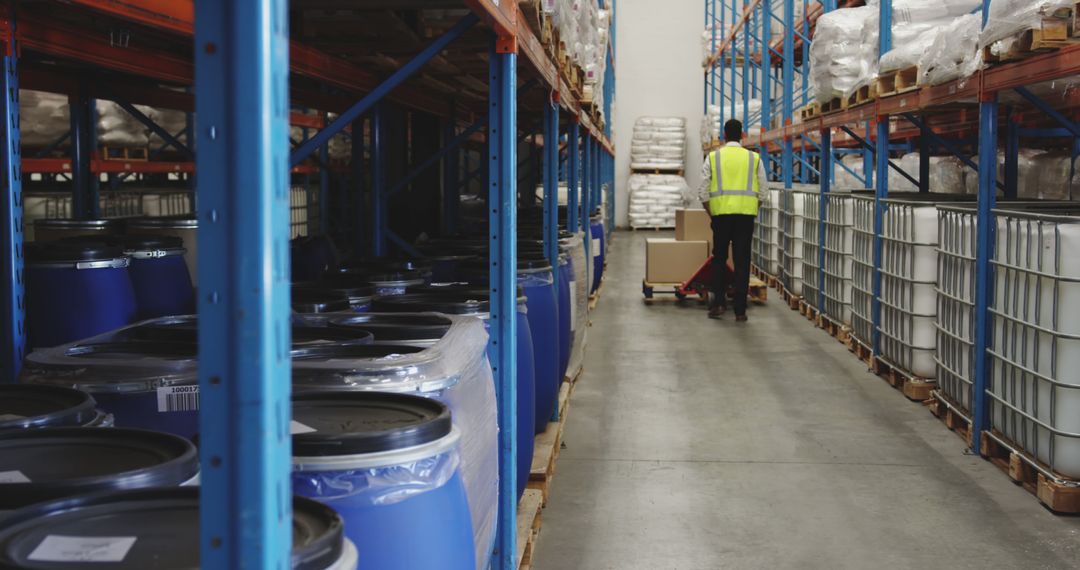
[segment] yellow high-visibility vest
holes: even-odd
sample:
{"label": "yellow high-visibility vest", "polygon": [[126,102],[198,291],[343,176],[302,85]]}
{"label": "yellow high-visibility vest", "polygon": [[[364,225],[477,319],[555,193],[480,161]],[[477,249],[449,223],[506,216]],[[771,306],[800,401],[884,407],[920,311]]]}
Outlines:
{"label": "yellow high-visibility vest", "polygon": [[710,214],[714,216],[735,214],[756,216],[758,214],[760,185],[757,173],[760,163],[760,158],[758,154],[741,147],[725,146],[709,154],[712,179],[708,204]]}

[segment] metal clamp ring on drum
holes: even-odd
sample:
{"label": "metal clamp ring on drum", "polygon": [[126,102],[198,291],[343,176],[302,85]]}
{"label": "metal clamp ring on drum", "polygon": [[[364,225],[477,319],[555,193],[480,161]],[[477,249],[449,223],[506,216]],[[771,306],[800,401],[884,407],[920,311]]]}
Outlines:
{"label": "metal clamp ring on drum", "polygon": [[185,249],[171,249],[167,250],[135,250],[125,251],[124,253],[134,259],[158,259],[170,256],[181,255],[185,253]]}
{"label": "metal clamp ring on drum", "polygon": [[120,268],[125,268],[129,266],[131,260],[127,257],[121,257],[107,260],[89,261],[73,261],[65,262],[61,261],[44,263],[30,263],[29,265],[36,268],[65,269],[69,269],[73,268],[78,270],[87,269]]}

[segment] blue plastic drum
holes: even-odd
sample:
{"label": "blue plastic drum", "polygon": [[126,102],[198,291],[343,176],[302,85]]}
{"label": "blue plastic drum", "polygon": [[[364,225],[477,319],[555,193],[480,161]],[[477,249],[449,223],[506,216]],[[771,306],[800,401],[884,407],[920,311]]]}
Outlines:
{"label": "blue plastic drum", "polygon": [[[200,568],[199,487],[152,488],[88,494],[36,504],[14,512],[8,518],[0,520],[0,567],[44,569],[71,568],[95,568],[113,570],[170,570]],[[353,570],[357,569],[356,548],[343,537],[343,520],[333,510],[317,502],[300,497],[293,497],[291,526],[292,547],[290,569],[295,570]],[[72,538],[78,543],[79,537],[92,537],[97,547],[89,550],[70,547]],[[81,556],[76,561],[69,556]]]}
{"label": "blue plastic drum", "polygon": [[362,278],[357,278],[344,274],[328,274],[324,280],[319,282],[302,282],[293,284],[293,291],[300,289],[332,292],[339,295],[343,295],[347,298],[351,311],[360,313],[368,312],[375,294],[375,287]]}
{"label": "blue plastic drum", "polygon": [[336,269],[339,262],[338,253],[332,241],[327,236],[316,236],[314,237],[302,237],[294,239],[290,243],[292,278],[293,282],[304,281],[314,281],[320,279],[323,274]]}
{"label": "blue plastic drum", "polygon": [[133,235],[114,238],[109,242],[122,248],[124,253],[131,258],[129,272],[135,293],[139,319],[149,319],[166,316],[191,314],[195,312],[195,295],[190,274],[184,259],[185,250],[181,238],[172,236],[145,236]]}
{"label": "blue plastic drum", "polygon": [[291,307],[296,313],[308,314],[346,312],[351,310],[350,300],[344,291],[329,289],[330,288],[298,287],[291,288]]}
{"label": "blue plastic drum", "polygon": [[[557,401],[562,378],[560,374],[560,333],[556,286],[550,264],[542,254],[531,254],[521,253],[518,259],[517,284],[525,293],[530,335],[533,343],[535,388],[536,394],[535,433],[541,433],[546,429]],[[489,278],[487,262],[481,261],[462,265],[462,274],[470,284],[484,286]]]}
{"label": "blue plastic drum", "polygon": [[136,296],[129,273],[130,260],[119,248],[91,242],[26,243],[26,271],[27,323],[31,348],[51,347],[97,335],[133,323],[137,313]]}
{"label": "blue plastic drum", "polygon": [[[517,443],[518,447],[517,466],[517,490],[519,499],[523,493],[531,470],[535,430],[535,387],[533,346],[524,297],[520,295],[518,301],[519,312],[516,319],[517,345]],[[376,299],[372,308],[376,313],[391,312],[406,312],[410,313],[431,312],[460,315],[473,315],[484,319],[486,327],[490,330],[487,318],[489,312],[488,293],[487,289],[463,287],[432,287],[420,288],[426,292]]]}
{"label": "blue plastic drum", "polygon": [[297,394],[293,396],[293,492],[330,506],[344,518],[345,533],[359,551],[359,567],[386,570],[438,569],[443,570],[476,570],[476,562],[470,512],[459,468],[459,432],[452,425],[450,410],[441,402],[416,396],[370,392],[317,392]]}
{"label": "blue plastic drum", "polygon": [[91,395],[75,389],[58,386],[41,386],[10,384],[1,384],[0,389],[0,432],[24,430],[38,428],[85,427],[110,427],[114,421],[112,417],[97,409],[97,403]]}
{"label": "blue plastic drum", "polygon": [[597,216],[590,219],[590,228],[592,240],[591,249],[593,268],[592,282],[590,292],[595,293],[599,288],[603,273],[606,251],[606,247],[603,223],[601,217]]}
{"label": "blue plastic drum", "polygon": [[571,283],[573,279],[573,269],[568,255],[560,254],[559,263],[558,282],[559,359],[559,375],[560,383],[566,376],[570,358],[572,342],[571,320],[572,316],[571,293]]}
{"label": "blue plastic drum", "polygon": [[27,358],[20,380],[26,384],[74,387],[92,395],[100,410],[112,414],[116,426],[162,431],[191,439],[198,433],[199,388],[197,382],[197,344],[184,342],[125,341],[117,340],[78,344],[31,353]]}
{"label": "blue plastic drum", "polygon": [[18,509],[35,503],[94,492],[153,487],[172,487],[198,483],[199,461],[196,447],[188,440],[174,435],[144,430],[110,429],[55,428],[43,430],[28,430],[0,435],[0,472],[7,475],[0,478],[0,511]]}

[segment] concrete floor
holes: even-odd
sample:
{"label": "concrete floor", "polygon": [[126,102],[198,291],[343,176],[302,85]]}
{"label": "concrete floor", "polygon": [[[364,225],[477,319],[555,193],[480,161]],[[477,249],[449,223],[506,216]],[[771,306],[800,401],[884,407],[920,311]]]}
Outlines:
{"label": "concrete floor", "polygon": [[1080,568],[1080,518],[1055,516],[988,462],[966,454],[962,441],[922,407],[871,374],[844,347],[774,298],[765,306],[751,308],[749,324],[709,321],[701,305],[642,304],[640,286],[644,270],[644,239],[667,234],[621,232],[616,235],[603,296],[592,318],[585,373],[575,389],[558,466],[534,561],[536,570],[600,569],[883,568]]}

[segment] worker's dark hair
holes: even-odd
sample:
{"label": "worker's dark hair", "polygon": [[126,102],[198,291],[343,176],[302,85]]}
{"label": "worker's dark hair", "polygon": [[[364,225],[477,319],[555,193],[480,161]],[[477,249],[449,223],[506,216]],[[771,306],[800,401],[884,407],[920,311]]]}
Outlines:
{"label": "worker's dark hair", "polygon": [[743,126],[741,122],[735,119],[731,119],[726,122],[724,126],[725,140],[729,142],[739,142],[742,138],[743,130]]}

